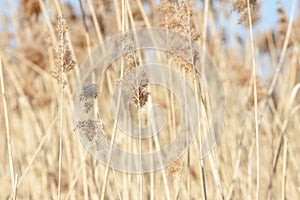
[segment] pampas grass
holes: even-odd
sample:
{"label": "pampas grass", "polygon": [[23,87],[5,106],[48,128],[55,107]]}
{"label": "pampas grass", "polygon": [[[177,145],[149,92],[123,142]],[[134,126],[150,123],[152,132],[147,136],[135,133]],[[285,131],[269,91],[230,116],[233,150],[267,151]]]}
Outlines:
{"label": "pampas grass", "polygon": [[[292,1],[292,10],[288,10],[282,3],[278,3],[276,13],[277,23],[261,34],[256,34],[256,25],[266,20],[258,13],[265,2],[253,0],[209,1],[196,2],[187,0],[178,1],[168,0],[157,1],[149,0],[106,0],[97,2],[92,0],[81,1],[81,8],[59,1],[21,0],[16,4],[9,1],[3,1],[14,11],[0,16],[0,81],[1,85],[0,116],[0,134],[3,138],[0,142],[0,199],[202,199],[299,199],[300,175],[299,120],[299,46],[300,14],[295,0]],[[161,170],[142,174],[131,174],[120,172],[103,165],[92,157],[83,146],[77,136],[79,130],[83,131],[96,148],[106,145],[109,150],[111,145],[104,142],[104,137],[109,138],[113,144],[130,152],[143,153],[157,151],[174,139],[182,116],[184,120],[189,120],[189,113],[181,113],[176,96],[166,89],[149,83],[149,75],[138,67],[147,63],[149,57],[142,52],[133,50],[136,44],[132,38],[123,38],[122,58],[108,68],[99,84],[85,85],[80,92],[80,101],[84,106],[84,112],[88,113],[96,104],[99,108],[96,114],[100,120],[82,120],[79,124],[74,124],[72,105],[73,86],[79,73],[79,67],[88,53],[101,42],[116,34],[123,33],[131,29],[151,26],[168,28],[190,37],[192,41],[199,43],[217,65],[226,93],[226,117],[221,140],[212,150],[208,156],[201,158],[201,133],[208,128],[204,125],[213,113],[208,112],[209,106],[204,87],[195,74],[194,65],[181,56],[170,52],[165,53],[154,52],[151,57],[158,63],[168,65],[184,77],[194,90],[197,99],[198,123],[203,125],[198,131],[197,138],[186,153]],[[153,113],[145,114],[152,105],[158,104],[166,109],[166,125],[159,134],[151,140],[144,140],[132,138],[121,133],[116,123],[111,117],[110,98],[116,85],[130,97],[129,102],[135,112],[132,117],[140,126],[152,125],[152,131],[158,128],[153,123],[156,117]],[[234,29],[244,28],[248,34],[235,36],[235,30],[220,26],[220,18],[226,20],[234,11],[238,16]],[[211,90],[219,91],[217,86]],[[96,136],[95,129],[101,133]],[[231,43],[232,38],[238,42]],[[200,62],[204,62],[199,54]],[[133,69],[136,73],[129,73]]]}

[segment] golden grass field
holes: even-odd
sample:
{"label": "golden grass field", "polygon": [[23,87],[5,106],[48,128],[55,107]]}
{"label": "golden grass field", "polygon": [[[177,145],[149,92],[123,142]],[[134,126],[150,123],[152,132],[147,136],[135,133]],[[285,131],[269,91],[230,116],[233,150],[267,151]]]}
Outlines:
{"label": "golden grass field", "polygon": [[[5,7],[0,15],[0,77],[1,89],[0,112],[0,199],[120,199],[124,200],[145,199],[284,199],[296,200],[300,198],[300,114],[299,84],[300,54],[300,22],[299,1],[293,0],[290,11],[279,1],[273,3],[277,6],[276,14],[277,23],[265,32],[256,32],[257,23],[264,20],[260,14],[260,9],[265,1],[247,0],[204,1],[174,0],[82,0],[79,6],[59,0],[19,0],[18,2],[3,0]],[[226,95],[226,109],[221,139],[208,155],[200,159],[200,137],[193,142],[188,151],[163,169],[149,173],[137,174],[124,173],[107,167],[99,162],[89,153],[80,140],[78,131],[81,127],[75,122],[73,114],[73,99],[76,78],[81,69],[83,61],[92,50],[110,37],[133,29],[159,27],[171,29],[190,38],[204,49],[217,67]],[[111,115],[110,98],[117,83],[123,80],[123,73],[138,66],[145,57],[141,52],[132,52],[129,42],[122,53],[122,58],[108,69],[104,78],[98,84],[97,102],[99,115],[104,126],[100,129],[118,146],[136,153],[152,152],[155,146],[151,139],[142,141],[125,136],[117,129],[114,136],[114,122]],[[150,84],[142,77],[143,84],[134,93],[130,103],[134,122],[149,126],[149,117],[146,112],[150,96],[154,104],[159,104],[167,110],[166,126],[157,138],[161,145],[166,145],[175,137],[176,131],[181,122],[179,116],[183,115],[175,96],[166,89]],[[161,63],[169,63],[193,85],[194,72],[192,63],[179,56],[168,54],[161,58]],[[232,20],[231,15],[237,15],[234,30],[243,29],[246,34],[237,34],[233,29],[220,25],[219,20]],[[215,112],[209,112],[204,102],[197,102],[204,106],[207,116],[218,117]],[[220,86],[216,85],[211,90],[218,92]],[[201,130],[205,132],[205,126],[201,126]],[[200,92],[196,86],[194,92]],[[154,92],[147,93],[148,89]]]}

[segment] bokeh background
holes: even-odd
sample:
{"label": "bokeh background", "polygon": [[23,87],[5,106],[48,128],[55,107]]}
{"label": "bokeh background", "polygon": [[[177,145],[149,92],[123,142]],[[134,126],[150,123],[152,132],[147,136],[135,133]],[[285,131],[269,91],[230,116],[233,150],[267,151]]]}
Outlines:
{"label": "bokeh background", "polygon": [[[285,1],[249,0],[251,21],[248,12],[247,0],[197,0],[191,1],[159,0],[82,0],[82,8],[79,0],[64,1],[60,0],[0,0],[0,54],[1,70],[0,133],[0,199],[142,199],[222,199],[299,199],[300,193],[299,101],[300,35],[300,24],[299,1],[295,0]],[[134,28],[144,28],[151,26],[169,28],[191,37],[204,48],[218,68],[226,94],[226,116],[221,140],[204,159],[199,159],[199,144],[197,140],[183,156],[162,170],[141,175],[124,173],[106,168],[91,156],[81,143],[77,135],[78,124],[74,123],[72,97],[77,74],[83,61],[93,48],[109,37]],[[162,89],[156,89],[161,92],[152,94],[153,100],[167,108],[169,124],[163,132],[171,134],[159,138],[164,145],[174,136],[172,130],[178,126],[177,110],[173,95]],[[115,82],[120,78],[120,68],[112,66],[107,76],[99,85],[99,96],[105,99],[98,102],[103,108],[107,107],[108,97],[112,93]],[[192,79],[192,73],[188,70],[190,63],[178,58],[165,56],[165,61],[173,63],[180,73],[186,74],[187,79]],[[56,18],[62,13],[70,30],[61,38],[57,29],[62,22]],[[70,70],[62,73],[58,58],[75,61],[69,64]],[[116,136],[116,144],[124,144],[125,138]],[[127,145],[135,151],[134,142],[126,138]],[[58,51],[60,43],[67,50],[63,53]],[[108,120],[105,125],[109,131],[113,125]],[[153,146],[150,141],[149,148]]]}

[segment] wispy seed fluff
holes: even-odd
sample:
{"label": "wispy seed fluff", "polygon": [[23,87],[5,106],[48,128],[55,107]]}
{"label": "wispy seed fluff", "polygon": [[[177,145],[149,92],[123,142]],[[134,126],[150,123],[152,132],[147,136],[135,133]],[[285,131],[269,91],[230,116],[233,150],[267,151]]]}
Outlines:
{"label": "wispy seed fluff", "polygon": [[63,74],[68,72],[73,69],[76,64],[72,57],[72,53],[70,47],[69,42],[66,37],[66,34],[69,30],[65,17],[63,15],[59,15],[57,18],[57,24],[56,28],[58,35],[58,46],[55,51],[56,54],[55,59],[56,70],[51,72],[53,76],[57,81],[57,83],[60,84],[64,85]]}
{"label": "wispy seed fluff", "polygon": [[[176,1],[167,0],[163,0],[160,5],[160,10],[163,17],[162,22],[160,25],[161,26],[183,34],[188,37],[190,37],[192,41],[197,41],[201,40],[200,34],[196,33],[195,29],[195,25],[192,19],[192,7],[188,0],[185,0],[178,4]],[[171,63],[170,64],[186,72],[193,72],[193,64],[188,61],[180,55],[169,52],[167,55],[167,57]]]}
{"label": "wispy seed fluff", "polygon": [[139,57],[136,55],[134,43],[132,39],[129,35],[124,35],[122,43],[123,46],[122,51],[122,60],[124,64],[125,73],[122,79],[117,81],[117,85],[121,87],[124,95],[126,95],[129,103],[136,106],[140,108],[144,106],[147,102],[149,94],[147,87],[149,83],[149,78],[147,73],[139,67],[140,64]]}
{"label": "wispy seed fluff", "polygon": [[[247,21],[248,13],[248,9],[247,0],[231,0],[231,4],[232,10],[238,13],[239,15],[238,23],[241,24],[243,22]],[[256,12],[253,12],[256,10],[257,6],[257,0],[250,0],[249,2],[251,11],[252,19],[252,23],[256,22],[258,19],[259,18]]]}
{"label": "wispy seed fluff", "polygon": [[144,106],[147,102],[148,101],[148,97],[150,94],[147,89],[149,82],[148,74],[145,71],[138,69],[127,72],[121,80],[117,81],[117,85],[121,87],[122,89],[123,95],[125,95],[127,102],[140,108]]}

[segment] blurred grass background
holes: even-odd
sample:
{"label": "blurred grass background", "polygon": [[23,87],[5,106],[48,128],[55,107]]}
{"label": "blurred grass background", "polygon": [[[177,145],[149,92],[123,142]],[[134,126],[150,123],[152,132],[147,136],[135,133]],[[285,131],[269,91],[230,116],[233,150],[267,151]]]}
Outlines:
{"label": "blurred grass background", "polygon": [[[2,1],[0,3],[0,56],[3,86],[0,104],[0,199],[57,199],[59,186],[62,199],[139,199],[139,176],[113,171],[105,178],[106,167],[97,162],[84,148],[77,136],[72,114],[72,89],[76,80],[76,73],[87,54],[102,41],[125,30],[150,26],[161,26],[183,31],[192,30],[194,34],[199,36],[197,42],[204,47],[218,67],[226,91],[227,113],[221,141],[205,159],[199,160],[199,146],[196,141],[191,147],[189,158],[187,153],[164,170],[143,175],[143,199],[223,199],[300,199],[300,186],[299,107],[299,67],[300,18],[298,1],[250,1],[253,28],[249,28],[247,1],[228,0],[224,1],[211,0],[199,1],[176,1],[130,0],[126,1],[110,0],[97,1],[85,0],[81,11],[78,1],[34,0]],[[55,62],[58,39],[56,30],[57,20],[56,16],[63,13],[70,28],[68,38],[77,65],[67,75],[68,84],[64,88],[63,116],[60,115],[61,100],[61,88],[51,74],[56,68]],[[156,97],[167,109],[171,105],[164,98]],[[62,155],[61,174],[59,172],[59,155]],[[105,91],[110,92],[109,84],[102,84]],[[63,117],[63,132],[60,131],[60,117]],[[60,133],[62,133],[62,151],[60,149]],[[254,34],[253,43],[250,39],[250,31]],[[252,92],[255,78],[256,92]],[[190,27],[186,26],[186,19],[190,21]],[[116,142],[123,142],[122,138],[116,138]],[[112,69],[111,76],[117,76]],[[251,44],[255,51],[251,54]],[[255,68],[257,76],[252,76]],[[183,7],[188,7],[189,14]],[[251,60],[257,61],[255,66]]]}

